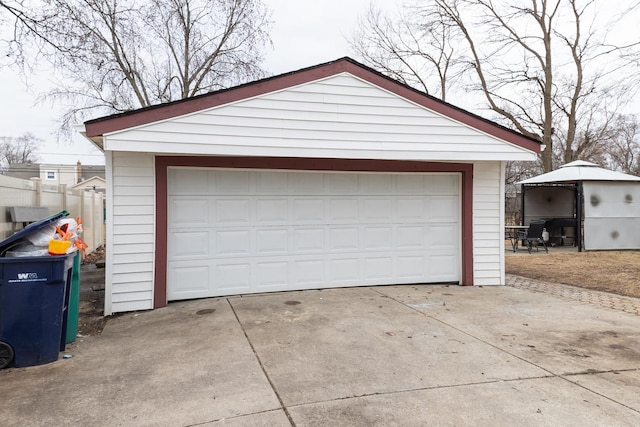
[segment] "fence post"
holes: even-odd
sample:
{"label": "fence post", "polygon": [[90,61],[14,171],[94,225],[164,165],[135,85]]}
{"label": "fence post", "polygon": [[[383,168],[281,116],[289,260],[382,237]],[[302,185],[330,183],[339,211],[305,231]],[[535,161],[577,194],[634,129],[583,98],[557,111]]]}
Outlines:
{"label": "fence post", "polygon": [[85,195],[86,191],[82,190],[80,192],[79,211],[77,215],[81,218],[85,219],[84,207],[85,199]]}
{"label": "fence post", "polygon": [[68,206],[67,193],[67,184],[60,184],[59,186],[59,190],[60,188],[62,192],[62,209],[60,210],[64,210],[67,211]]}
{"label": "fence post", "polygon": [[100,215],[101,233],[101,244],[106,246],[106,211],[105,213],[106,207],[106,194],[101,192],[100,197],[100,210],[99,217]]}
{"label": "fence post", "polygon": [[35,184],[35,206],[41,206],[42,196],[42,185],[41,178],[31,178],[31,179]]}
{"label": "fence post", "polygon": [[97,239],[96,232],[98,228],[95,219],[96,219],[95,212],[95,208],[96,194],[95,190],[90,190],[91,198],[91,206],[90,211],[92,227],[91,234],[92,232],[92,250],[98,249],[97,248]]}

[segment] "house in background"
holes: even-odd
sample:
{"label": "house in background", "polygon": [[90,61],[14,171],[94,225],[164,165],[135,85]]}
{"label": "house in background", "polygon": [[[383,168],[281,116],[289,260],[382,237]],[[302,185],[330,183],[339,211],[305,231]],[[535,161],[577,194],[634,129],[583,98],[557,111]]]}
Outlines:
{"label": "house in background", "polygon": [[[95,185],[97,190],[100,188],[105,189],[105,167],[101,165],[82,165],[79,160],[75,165],[35,163],[21,163],[9,165],[6,175],[12,177],[22,179],[40,178],[44,184],[73,186],[96,177],[100,180],[94,180],[91,186]],[[90,187],[87,185],[80,188]]]}
{"label": "house in background", "polygon": [[40,164],[34,163],[28,162],[30,163],[17,163],[9,164],[4,175],[19,179],[28,180],[32,178],[40,178]]}
{"label": "house in background", "polygon": [[393,80],[347,57],[327,63],[200,96],[84,122],[83,134],[105,153],[107,176],[107,238],[105,314],[166,306],[171,300],[278,291],[395,284],[454,283],[464,285],[504,285],[504,179],[507,160],[535,161],[542,147],[539,142]]}
{"label": "house in background", "polygon": [[71,186],[72,189],[93,190],[97,192],[106,193],[106,180],[98,176],[94,176]]}

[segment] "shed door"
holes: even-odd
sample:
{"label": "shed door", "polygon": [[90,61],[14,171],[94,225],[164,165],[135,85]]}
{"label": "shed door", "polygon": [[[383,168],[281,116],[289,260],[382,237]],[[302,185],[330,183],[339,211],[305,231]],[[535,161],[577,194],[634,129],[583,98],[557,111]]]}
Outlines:
{"label": "shed door", "polygon": [[460,174],[430,173],[416,174],[352,173],[170,168],[168,174],[168,300],[175,300],[250,293],[369,285],[456,282],[460,281]]}

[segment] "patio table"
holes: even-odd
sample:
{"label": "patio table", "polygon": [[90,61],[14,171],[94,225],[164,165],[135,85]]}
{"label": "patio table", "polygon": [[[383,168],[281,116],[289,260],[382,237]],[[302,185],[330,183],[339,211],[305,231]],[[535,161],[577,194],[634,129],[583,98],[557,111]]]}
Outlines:
{"label": "patio table", "polygon": [[505,238],[509,240],[511,244],[513,252],[516,252],[518,245],[518,236],[520,232],[528,230],[528,226],[505,225]]}

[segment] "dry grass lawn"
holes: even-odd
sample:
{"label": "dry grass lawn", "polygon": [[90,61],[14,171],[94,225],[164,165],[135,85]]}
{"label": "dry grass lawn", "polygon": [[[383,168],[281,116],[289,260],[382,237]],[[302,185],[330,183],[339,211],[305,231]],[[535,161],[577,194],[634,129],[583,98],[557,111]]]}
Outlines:
{"label": "dry grass lawn", "polygon": [[545,281],[565,284],[622,295],[640,298],[640,251],[598,251],[563,253],[554,253],[551,249],[548,255],[542,252],[518,256],[505,256],[505,264],[507,273]]}

